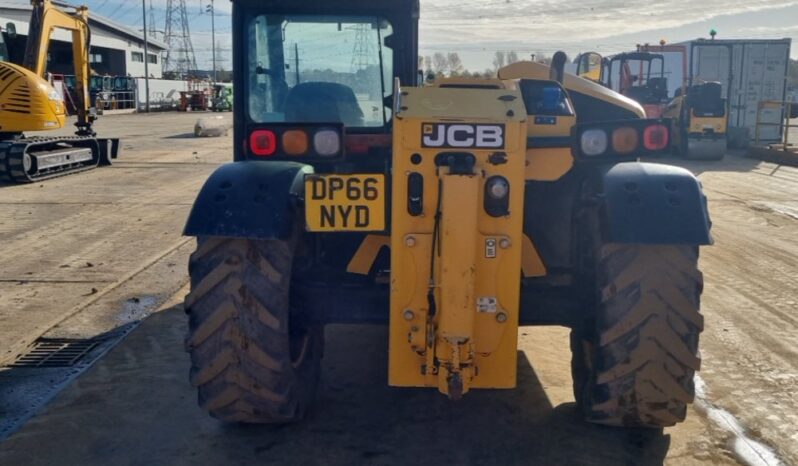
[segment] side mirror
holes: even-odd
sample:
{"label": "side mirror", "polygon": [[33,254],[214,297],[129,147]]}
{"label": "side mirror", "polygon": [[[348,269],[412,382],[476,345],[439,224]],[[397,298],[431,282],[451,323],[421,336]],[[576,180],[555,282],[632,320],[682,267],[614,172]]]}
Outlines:
{"label": "side mirror", "polygon": [[6,24],[6,32],[8,36],[12,39],[16,38],[17,34],[16,27],[14,23],[10,22]]}

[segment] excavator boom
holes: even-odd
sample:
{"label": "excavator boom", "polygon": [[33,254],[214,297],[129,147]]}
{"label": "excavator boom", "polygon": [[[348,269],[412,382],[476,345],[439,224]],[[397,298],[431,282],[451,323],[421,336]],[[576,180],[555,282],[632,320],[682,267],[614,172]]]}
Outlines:
{"label": "excavator boom", "polygon": [[90,75],[89,52],[91,35],[88,20],[88,8],[84,6],[75,7],[75,12],[68,12],[61,10],[53,5],[51,0],[32,0],[33,11],[31,16],[29,33],[24,57],[23,66],[46,80],[46,69],[50,38],[55,28],[71,31],[74,68],[76,79],[75,87],[78,133],[91,134],[91,125],[94,119],[90,112],[90,101],[88,93]]}

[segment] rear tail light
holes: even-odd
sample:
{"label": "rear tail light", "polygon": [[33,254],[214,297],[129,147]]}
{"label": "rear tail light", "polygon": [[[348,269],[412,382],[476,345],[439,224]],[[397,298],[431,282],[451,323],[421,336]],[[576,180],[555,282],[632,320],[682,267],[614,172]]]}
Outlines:
{"label": "rear tail light", "polygon": [[341,139],[340,135],[337,131],[329,129],[321,129],[315,133],[313,140],[314,140],[314,149],[317,154],[324,157],[329,157],[337,155],[341,152]]}
{"label": "rear tail light", "polygon": [[307,133],[301,130],[289,130],[282,134],[282,147],[286,154],[291,155],[302,155],[307,153],[309,148],[309,143]]}
{"label": "rear tail light", "polygon": [[612,137],[612,145],[615,152],[621,155],[626,155],[632,153],[638,148],[639,142],[639,138],[637,129],[630,127],[624,127],[614,130]]}
{"label": "rear tail light", "polygon": [[604,130],[598,129],[590,129],[581,134],[580,143],[582,152],[587,156],[598,156],[603,154],[607,151],[608,145],[608,135]]}
{"label": "rear tail light", "polygon": [[586,159],[627,159],[653,155],[660,155],[669,148],[670,142],[669,119],[629,119],[625,120],[606,121],[580,124],[573,130],[576,141],[572,149],[575,157]]}
{"label": "rear tail light", "polygon": [[271,156],[275,154],[277,150],[277,139],[275,133],[269,130],[254,130],[250,136],[250,149],[253,155],[264,157],[265,156]]}
{"label": "rear tail light", "polygon": [[645,128],[643,136],[644,146],[648,151],[659,151],[664,149],[668,146],[669,140],[669,130],[665,125],[657,124]]}
{"label": "rear tail light", "polygon": [[329,159],[343,155],[344,151],[343,127],[338,128],[331,124],[309,123],[305,124],[289,123],[272,123],[266,128],[250,128],[249,138],[243,144],[248,145],[245,149],[252,158],[267,157],[277,160],[290,159],[301,157],[306,161],[318,158]]}

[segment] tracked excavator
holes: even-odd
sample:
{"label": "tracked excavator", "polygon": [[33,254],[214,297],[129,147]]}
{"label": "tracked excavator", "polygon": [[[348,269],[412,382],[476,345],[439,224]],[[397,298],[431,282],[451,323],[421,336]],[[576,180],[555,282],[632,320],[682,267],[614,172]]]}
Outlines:
{"label": "tracked excavator", "polygon": [[[7,178],[16,183],[28,183],[92,169],[102,165],[110,165],[119,153],[119,139],[98,138],[92,126],[97,117],[88,98],[90,31],[88,21],[88,8],[84,6],[74,7],[74,11],[66,11],[58,8],[49,0],[32,0],[32,13],[24,57],[21,65],[7,61],[0,61],[0,179]],[[67,118],[66,107],[62,97],[46,78],[48,49],[51,35],[55,29],[69,30],[72,36],[72,49],[76,79],[75,91],[77,116],[75,136],[29,136],[26,132],[57,130],[65,126]]]}

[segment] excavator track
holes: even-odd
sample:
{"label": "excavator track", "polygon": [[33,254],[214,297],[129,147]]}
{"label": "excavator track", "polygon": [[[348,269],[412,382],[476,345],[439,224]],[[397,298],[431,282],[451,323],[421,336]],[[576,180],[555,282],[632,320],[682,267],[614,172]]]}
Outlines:
{"label": "excavator track", "polygon": [[0,177],[8,177],[12,182],[21,183],[30,183],[58,177],[93,169],[99,166],[102,158],[100,141],[93,137],[73,136],[75,137],[32,137],[0,142]]}

